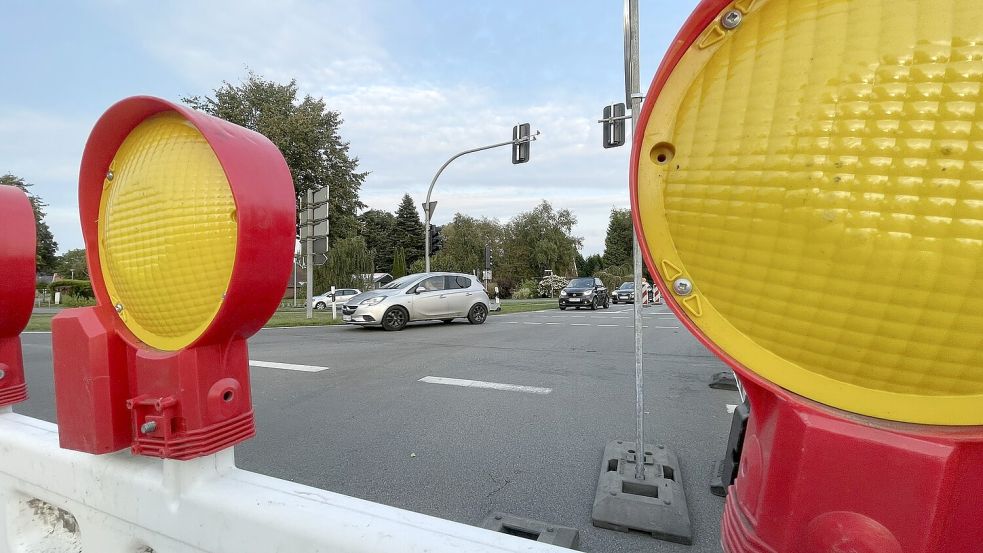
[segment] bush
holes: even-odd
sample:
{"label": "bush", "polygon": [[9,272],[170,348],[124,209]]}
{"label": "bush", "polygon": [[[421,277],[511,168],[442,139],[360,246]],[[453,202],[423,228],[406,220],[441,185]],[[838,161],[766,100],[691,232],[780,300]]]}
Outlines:
{"label": "bush", "polygon": [[548,297],[552,298],[558,291],[566,287],[570,279],[553,274],[546,277],[539,281],[537,288],[540,297]]}
{"label": "bush", "polygon": [[90,299],[94,298],[91,282],[83,280],[64,280],[55,281],[48,285],[48,290],[53,293],[60,292],[62,296],[73,296],[79,298]]}
{"label": "bush", "polygon": [[517,289],[514,290],[512,296],[515,299],[530,299],[539,297],[537,282],[533,279],[527,279],[522,282]]}

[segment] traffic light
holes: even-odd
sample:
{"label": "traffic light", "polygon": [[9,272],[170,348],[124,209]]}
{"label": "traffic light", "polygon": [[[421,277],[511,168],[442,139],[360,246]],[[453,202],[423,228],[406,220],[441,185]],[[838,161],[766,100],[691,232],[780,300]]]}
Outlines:
{"label": "traffic light", "polygon": [[442,236],[440,232],[442,228],[438,226],[434,225],[430,225],[429,232],[430,234],[431,252],[433,254],[440,250],[442,246]]}
{"label": "traffic light", "polygon": [[530,124],[524,123],[513,127],[512,164],[528,163],[530,156],[530,145],[531,141],[530,130]]}
{"label": "traffic light", "polygon": [[625,144],[626,124],[624,117],[626,108],[624,102],[607,106],[603,110],[603,145],[604,149],[622,146]]}
{"label": "traffic light", "polygon": [[[980,550],[979,514],[983,509],[983,484],[983,348],[979,347],[983,326],[983,213],[979,186],[983,156],[974,132],[983,124],[983,111],[972,109],[983,73],[979,46],[983,4],[978,0],[912,0],[904,3],[705,0],[678,33],[647,93],[632,154],[631,199],[637,238],[665,300],[692,333],[737,372],[751,405],[737,479],[727,495],[722,534],[726,552],[771,551],[778,553],[847,550],[908,553]],[[909,474],[917,474],[918,491],[911,491]]]}
{"label": "traffic light", "polygon": [[492,253],[490,246],[486,244],[484,248],[484,252],[485,270],[491,270],[493,265]]}

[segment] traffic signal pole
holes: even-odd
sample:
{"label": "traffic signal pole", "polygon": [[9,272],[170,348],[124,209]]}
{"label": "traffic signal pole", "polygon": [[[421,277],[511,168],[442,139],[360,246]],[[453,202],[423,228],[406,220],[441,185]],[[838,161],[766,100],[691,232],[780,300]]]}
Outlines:
{"label": "traffic signal pole", "polygon": [[513,146],[534,141],[539,133],[537,130],[535,134],[521,138],[517,138],[509,141],[483,146],[463,151],[456,154],[450,158],[442,165],[434,176],[429,187],[424,205],[425,217],[424,231],[425,247],[425,272],[430,272],[430,252],[431,248],[429,228],[432,217],[431,196],[436,182],[440,175],[449,164],[458,158],[468,154],[500,147],[507,146]]}

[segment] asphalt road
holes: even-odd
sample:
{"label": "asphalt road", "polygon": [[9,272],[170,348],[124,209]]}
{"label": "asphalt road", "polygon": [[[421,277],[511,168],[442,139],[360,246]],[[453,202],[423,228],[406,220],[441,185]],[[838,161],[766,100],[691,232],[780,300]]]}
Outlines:
{"label": "asphalt road", "polygon": [[[253,367],[250,374],[259,435],[235,449],[238,467],[390,505],[475,525],[494,510],[580,529],[583,551],[638,552],[719,551],[719,522],[724,501],[708,492],[711,464],[722,455],[730,420],[725,405],[737,403],[737,394],[708,388],[709,376],[726,368],[706,351],[661,305],[645,309],[646,381],[646,442],[664,443],[678,454],[695,534],[692,548],[660,541],[639,533],[624,533],[592,527],[590,515],[604,444],[613,439],[634,440],[634,372],[631,306],[618,305],[604,311],[560,310],[491,316],[485,325],[420,323],[397,333],[352,327],[301,327],[263,330],[249,342],[252,361],[304,365],[308,370]],[[54,422],[50,334],[24,334],[23,341],[31,398],[14,410]],[[481,388],[443,384],[441,379],[458,379],[533,388]],[[328,367],[313,373],[309,367]]]}

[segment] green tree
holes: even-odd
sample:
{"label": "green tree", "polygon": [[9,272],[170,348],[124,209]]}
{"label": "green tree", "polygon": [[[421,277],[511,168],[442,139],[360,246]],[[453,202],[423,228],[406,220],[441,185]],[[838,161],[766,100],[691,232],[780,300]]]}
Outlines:
{"label": "green tree", "polygon": [[405,255],[405,252],[402,247],[397,246],[393,253],[392,269],[390,274],[396,279],[403,277],[407,274],[407,267]]}
{"label": "green tree", "polygon": [[611,212],[605,240],[605,250],[603,256],[605,266],[615,266],[632,265],[632,223],[630,209],[620,209],[614,208]]}
{"label": "green tree", "polygon": [[338,288],[348,288],[371,289],[373,285],[371,276],[374,271],[373,253],[367,248],[363,237],[354,237],[339,240],[329,251],[325,265],[315,268],[314,276],[315,290],[320,291],[329,290],[332,285]]}
{"label": "green tree", "polygon": [[293,80],[286,84],[266,80],[261,76],[250,71],[245,81],[237,85],[225,82],[214,91],[214,97],[200,96],[184,97],[183,101],[194,108],[263,134],[280,149],[290,169],[297,197],[302,197],[307,191],[329,187],[330,244],[336,244],[341,239],[358,235],[356,212],[366,206],[359,201],[359,190],[367,173],[358,171],[358,159],[349,155],[349,143],[342,140],[339,131],[342,120],[340,113],[328,109],[324,100],[306,95],[299,100],[297,82]]}
{"label": "green tree", "polygon": [[396,219],[393,214],[382,210],[373,209],[364,212],[358,217],[361,224],[361,235],[365,238],[366,246],[375,253],[374,262],[376,267],[385,268],[393,266],[394,260],[393,256],[395,245],[393,237],[393,232],[396,225]]}
{"label": "green tree", "polygon": [[73,249],[58,257],[56,265],[56,271],[63,277],[78,280],[83,280],[88,279],[88,268],[85,249]]}
{"label": "green tree", "polygon": [[412,265],[417,259],[422,259],[424,252],[424,227],[412,198],[409,194],[405,194],[402,199],[396,211],[395,224],[392,235],[394,245],[403,248],[407,262]]}
{"label": "green tree", "polygon": [[541,279],[547,269],[559,275],[573,275],[576,271],[576,257],[578,249],[582,246],[582,238],[573,236],[572,229],[576,222],[576,218],[568,209],[554,210],[551,204],[545,200],[531,211],[518,214],[503,228],[503,253],[500,267],[503,278],[515,284],[529,278]]}
{"label": "green tree", "polygon": [[579,276],[590,277],[588,276],[593,276],[602,268],[604,264],[602,256],[598,254],[592,254],[586,258],[584,262],[581,266]]}
{"label": "green tree", "polygon": [[8,173],[0,176],[0,185],[14,186],[22,190],[28,197],[33,209],[36,227],[37,238],[36,261],[36,270],[40,273],[50,273],[55,270],[56,262],[57,243],[54,239],[51,231],[44,219],[46,215],[44,208],[48,206],[41,198],[31,193],[29,189],[33,184],[27,182],[22,178]]}
{"label": "green tree", "polygon": [[484,249],[486,244],[490,247],[494,265],[500,259],[501,253],[502,226],[494,219],[470,217],[457,212],[452,220],[442,228],[443,248],[432,258],[432,269],[469,273],[476,272],[480,275],[484,267]]}

